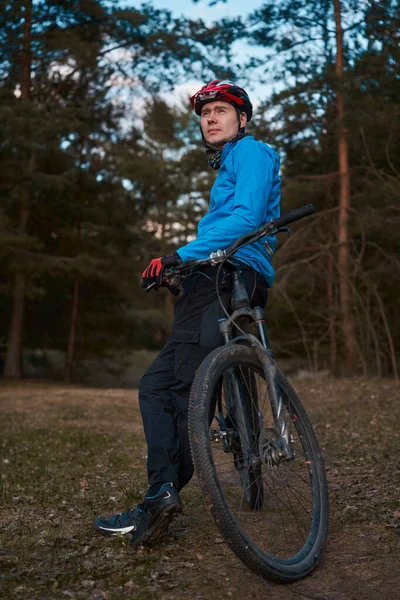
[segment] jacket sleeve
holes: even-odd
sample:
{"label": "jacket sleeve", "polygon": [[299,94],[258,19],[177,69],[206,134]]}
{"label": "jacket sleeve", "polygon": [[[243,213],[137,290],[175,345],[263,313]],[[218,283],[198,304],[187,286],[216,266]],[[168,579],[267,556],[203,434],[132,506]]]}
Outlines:
{"label": "jacket sleeve", "polygon": [[261,144],[256,143],[249,148],[247,144],[238,144],[233,159],[233,174],[229,174],[235,178],[235,192],[231,214],[218,222],[205,233],[186,245],[177,250],[183,261],[194,259],[206,258],[212,252],[225,249],[234,241],[241,236],[260,226],[266,222],[268,201],[274,179],[275,163],[273,156],[268,151],[264,150]]}

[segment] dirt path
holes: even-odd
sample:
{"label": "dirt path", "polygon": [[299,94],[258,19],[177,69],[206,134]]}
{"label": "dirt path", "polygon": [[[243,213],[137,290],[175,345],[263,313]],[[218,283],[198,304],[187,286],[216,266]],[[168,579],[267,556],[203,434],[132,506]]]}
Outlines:
{"label": "dirt path", "polygon": [[135,390],[99,390],[38,383],[0,384],[0,421],[2,449],[1,571],[2,597],[11,599],[82,598],[113,600],[125,598],[196,599],[246,599],[381,600],[400,598],[400,437],[400,388],[391,381],[364,379],[344,380],[316,379],[293,382],[308,410],[325,455],[331,502],[331,526],[328,548],[320,566],[309,578],[288,587],[262,581],[245,568],[228,549],[206,512],[195,480],[182,493],[185,511],[174,524],[168,539],[159,549],[133,549],[123,540],[98,537],[92,529],[93,517],[125,509],[141,499],[146,489],[145,462],[146,452]]}

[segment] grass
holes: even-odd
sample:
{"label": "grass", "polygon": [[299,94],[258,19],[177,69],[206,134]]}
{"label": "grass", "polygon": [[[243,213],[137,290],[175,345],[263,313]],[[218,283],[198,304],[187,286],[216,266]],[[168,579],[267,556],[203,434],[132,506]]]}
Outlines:
{"label": "grass", "polygon": [[2,598],[44,599],[89,598],[93,600],[203,598],[229,598],[238,594],[244,599],[267,597],[282,600],[289,598],[368,599],[396,596],[400,579],[398,568],[400,544],[400,441],[397,425],[400,419],[400,387],[391,381],[318,379],[294,382],[309,411],[326,458],[331,501],[331,534],[324,562],[310,578],[291,586],[279,586],[260,580],[243,566],[231,553],[204,508],[195,480],[183,492],[185,513],[176,521],[168,540],[158,548],[132,548],[124,538],[109,539],[98,536],[93,529],[94,517],[126,509],[141,500],[146,489],[146,446],[142,430],[136,391],[93,389],[33,382],[0,385],[2,457],[1,526]]}

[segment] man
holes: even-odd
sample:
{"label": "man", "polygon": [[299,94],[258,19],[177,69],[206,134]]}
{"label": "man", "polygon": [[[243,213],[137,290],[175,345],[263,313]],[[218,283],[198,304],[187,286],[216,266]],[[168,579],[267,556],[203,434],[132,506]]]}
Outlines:
{"label": "man", "polygon": [[[97,518],[94,526],[103,534],[130,533],[132,544],[157,541],[166,531],[171,520],[181,509],[180,491],[193,475],[188,436],[187,414],[189,394],[195,372],[207,354],[222,343],[217,320],[223,315],[216,293],[216,266],[196,270],[186,279],[182,296],[177,301],[171,336],[166,345],[142,378],[139,390],[139,400],[148,449],[148,470],[149,488],[143,502],[130,510],[105,519]],[[280,185],[278,156],[272,149],[246,133],[246,123],[252,118],[252,105],[246,91],[229,81],[212,80],[191,97],[191,103],[200,120],[201,133],[211,167],[219,171],[211,191],[209,212],[199,222],[197,238],[172,254],[152,260],[142,276],[147,287],[154,283],[156,288],[161,285],[164,268],[192,259],[206,259],[212,252],[226,248],[237,238],[279,216]],[[260,241],[238,250],[234,257],[241,263],[241,270],[253,306],[266,304],[267,288],[272,285],[274,277],[270,253]],[[229,272],[222,270],[218,287],[228,300],[231,284]],[[275,239],[269,244],[274,251]]]}

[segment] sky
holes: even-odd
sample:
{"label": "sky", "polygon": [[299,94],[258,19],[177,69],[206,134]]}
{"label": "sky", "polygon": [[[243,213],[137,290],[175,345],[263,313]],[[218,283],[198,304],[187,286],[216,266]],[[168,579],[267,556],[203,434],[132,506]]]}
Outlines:
{"label": "sky", "polygon": [[[227,0],[227,2],[220,2],[216,5],[212,7],[208,6],[208,0],[201,0],[195,4],[192,0],[148,0],[155,8],[170,10],[175,18],[183,15],[192,19],[201,18],[208,24],[219,20],[224,17],[245,16],[263,4],[262,0]],[[190,80],[176,87],[174,97],[179,105],[201,87],[205,82],[198,80]],[[265,86],[258,86],[256,83],[249,92],[254,105],[256,106],[260,100],[264,100],[270,90],[266,91]],[[257,53],[257,49],[253,48],[249,49],[243,42],[237,42],[235,48],[236,50],[246,57]],[[124,5],[132,7],[139,7],[143,2],[135,0],[125,0]]]}
{"label": "sky", "polygon": [[[219,19],[225,16],[238,16],[244,14],[243,7],[245,6],[246,13],[250,12],[258,7],[262,4],[262,0],[246,0],[245,4],[242,0],[229,0],[225,3],[221,2],[212,7],[207,6],[209,1],[205,0],[195,3],[190,0],[151,0],[152,4],[157,8],[163,8],[171,10],[175,16],[185,15],[194,18],[201,18],[207,22],[211,22]],[[137,2],[128,0],[127,3],[133,6],[138,6]]]}

